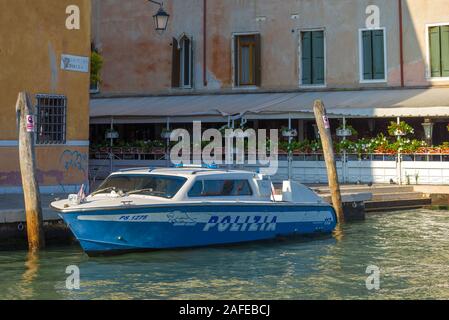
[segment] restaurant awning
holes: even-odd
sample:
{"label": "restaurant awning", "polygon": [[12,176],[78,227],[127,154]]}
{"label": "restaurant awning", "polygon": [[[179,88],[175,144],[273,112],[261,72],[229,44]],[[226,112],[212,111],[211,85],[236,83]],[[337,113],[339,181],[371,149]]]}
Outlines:
{"label": "restaurant awning", "polygon": [[285,118],[313,118],[313,104],[316,99],[320,99],[324,102],[330,117],[361,117],[365,118],[388,117],[449,117],[449,88],[431,88],[427,89],[387,89],[377,90],[302,92],[274,93],[250,93],[228,94],[168,96],[133,97],[125,98],[108,98],[92,99],[90,106],[91,123],[104,123],[113,117],[114,121],[124,123],[149,122],[159,122],[166,118],[173,122],[188,121],[195,119],[200,119],[212,121],[225,121],[229,116],[240,115],[252,119]]}

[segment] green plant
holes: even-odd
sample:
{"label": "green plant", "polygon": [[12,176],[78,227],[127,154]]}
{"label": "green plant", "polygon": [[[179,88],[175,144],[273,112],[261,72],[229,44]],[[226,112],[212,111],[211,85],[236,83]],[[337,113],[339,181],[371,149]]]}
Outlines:
{"label": "green plant", "polygon": [[389,144],[390,144],[388,140],[383,133],[381,133],[375,138],[371,139],[370,144],[370,148],[372,151],[373,152],[378,152],[380,153],[387,152],[389,148]]}
{"label": "green plant", "polygon": [[301,142],[295,141],[290,142],[286,141],[283,141],[279,142],[279,149],[286,152],[300,151],[302,146]]}
{"label": "green plant", "polygon": [[408,124],[404,121],[402,121],[399,123],[392,121],[391,120],[389,128],[388,126],[388,132],[390,136],[403,136],[414,133],[414,129]]}
{"label": "green plant", "polygon": [[322,144],[321,140],[314,140],[310,141],[310,142],[309,146],[312,152],[318,152],[322,150],[323,148],[322,149]]}
{"label": "green plant", "polygon": [[426,146],[426,142],[418,140],[414,139],[415,140],[405,139],[400,139],[395,142],[389,145],[391,151],[395,152],[399,152],[407,154],[415,153],[416,152],[421,148]]}
{"label": "green plant", "polygon": [[337,153],[342,153],[343,151],[350,152],[348,153],[354,152],[355,148],[355,143],[347,139],[335,143],[335,149]]}
{"label": "green plant", "polygon": [[92,84],[101,83],[101,80],[100,73],[104,62],[102,57],[98,52],[94,51],[91,54],[91,65],[90,80]]}

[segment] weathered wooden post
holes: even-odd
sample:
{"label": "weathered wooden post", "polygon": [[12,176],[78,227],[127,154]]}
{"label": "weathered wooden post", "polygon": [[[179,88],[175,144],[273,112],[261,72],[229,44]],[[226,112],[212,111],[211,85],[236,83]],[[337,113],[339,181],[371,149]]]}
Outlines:
{"label": "weathered wooden post", "polygon": [[43,230],[43,222],[39,188],[36,176],[36,170],[34,146],[34,134],[35,128],[33,112],[27,93],[20,91],[16,105],[16,111],[18,123],[19,137],[19,155],[25,206],[29,251],[37,251],[45,247],[45,240]]}
{"label": "weathered wooden post", "polygon": [[339,222],[344,222],[344,214],[340,189],[337,172],[332,140],[329,120],[328,120],[324,106],[321,100],[316,100],[314,104],[314,112],[321,139],[327,170],[329,185],[331,193],[333,205],[336,212],[337,216]]}

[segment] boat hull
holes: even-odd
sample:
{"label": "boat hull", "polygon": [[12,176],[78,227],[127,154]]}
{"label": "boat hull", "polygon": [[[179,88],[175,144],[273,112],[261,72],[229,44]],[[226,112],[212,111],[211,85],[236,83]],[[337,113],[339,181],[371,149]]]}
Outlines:
{"label": "boat hull", "polygon": [[80,243],[84,251],[90,255],[133,251],[184,248],[230,244],[272,239],[297,235],[308,235],[330,233],[334,230],[337,222],[334,210],[331,206],[324,205],[293,205],[289,204],[263,205],[198,204],[194,205],[152,207],[142,208],[106,209],[93,211],[62,213],[60,215],[70,228]]}

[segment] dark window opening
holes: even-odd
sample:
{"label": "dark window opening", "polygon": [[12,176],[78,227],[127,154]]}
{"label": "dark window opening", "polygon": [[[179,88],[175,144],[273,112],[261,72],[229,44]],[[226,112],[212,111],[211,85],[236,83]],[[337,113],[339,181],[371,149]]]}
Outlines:
{"label": "dark window opening", "polygon": [[196,182],[188,194],[189,197],[203,197],[226,196],[252,196],[252,191],[248,180],[202,180]]}
{"label": "dark window opening", "polygon": [[37,120],[36,118],[37,125],[36,144],[66,144],[66,118],[67,100],[65,96],[37,95]]}
{"label": "dark window opening", "polygon": [[192,39],[184,35],[179,41],[173,37],[173,46],[172,69],[172,87],[177,88],[192,88],[193,84],[193,43]]}
{"label": "dark window opening", "polygon": [[113,175],[106,179],[99,187],[95,193],[109,193],[113,190],[117,192],[130,193],[141,195],[155,196],[169,199],[175,196],[187,180],[187,178],[158,175]]}
{"label": "dark window opening", "polygon": [[259,33],[254,35],[243,35],[235,36],[234,52],[235,68],[235,86],[260,86],[261,82],[261,43]]}

